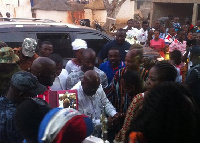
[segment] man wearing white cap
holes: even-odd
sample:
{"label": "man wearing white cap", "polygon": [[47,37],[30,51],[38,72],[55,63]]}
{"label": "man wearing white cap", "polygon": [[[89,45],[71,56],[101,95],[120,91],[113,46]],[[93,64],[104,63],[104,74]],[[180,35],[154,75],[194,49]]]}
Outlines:
{"label": "man wearing white cap", "polygon": [[76,58],[72,58],[74,59],[68,61],[65,68],[67,70],[68,74],[69,74],[77,69],[82,65],[81,62],[82,54],[83,50],[87,48],[87,44],[86,41],[80,39],[76,39],[74,40],[76,41],[72,42],[72,46],[75,53]]}

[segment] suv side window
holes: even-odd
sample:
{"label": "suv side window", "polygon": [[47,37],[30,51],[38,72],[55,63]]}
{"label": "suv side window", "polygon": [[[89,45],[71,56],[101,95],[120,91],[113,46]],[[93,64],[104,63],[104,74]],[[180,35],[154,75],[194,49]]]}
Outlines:
{"label": "suv side window", "polygon": [[23,40],[26,38],[31,38],[36,39],[35,33],[23,32],[15,32],[14,30],[11,32],[5,33],[1,33],[0,36],[0,40],[6,42],[6,44],[10,47],[14,48],[17,47],[21,47],[22,45]]}
{"label": "suv side window", "polygon": [[56,53],[60,55],[64,58],[72,58],[73,56],[72,48],[71,45],[71,41],[70,37],[68,33],[37,33],[38,44],[37,51],[38,53],[40,45],[44,41],[49,41],[53,44],[54,50],[53,48],[53,53]]}
{"label": "suv side window", "polygon": [[76,34],[76,38],[85,40],[87,42],[88,48],[92,48],[96,53],[97,55],[101,49],[109,40],[103,35],[99,33],[87,32],[79,32],[77,33]]}

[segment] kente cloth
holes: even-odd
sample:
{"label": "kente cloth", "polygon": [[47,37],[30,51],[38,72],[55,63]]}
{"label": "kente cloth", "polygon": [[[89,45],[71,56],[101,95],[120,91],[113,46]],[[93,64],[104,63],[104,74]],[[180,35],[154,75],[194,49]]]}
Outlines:
{"label": "kente cloth", "polygon": [[[117,112],[123,113],[127,113],[126,112],[131,102],[133,97],[127,94],[129,93],[125,92],[120,83],[122,75],[126,72],[126,67],[122,69],[121,69],[117,72],[116,73],[113,79],[113,80],[109,86],[107,91],[106,92],[107,97],[113,105],[116,108]],[[148,70],[142,67],[140,67],[140,69],[139,73],[143,80],[145,81],[148,75]]]}
{"label": "kente cloth", "polygon": [[122,128],[116,136],[115,139],[116,142],[124,142],[126,133],[130,126],[131,121],[132,121],[134,116],[135,116],[138,111],[142,106],[144,99],[144,93],[139,93],[141,94],[136,95],[133,99],[127,111],[125,118],[124,123]]}

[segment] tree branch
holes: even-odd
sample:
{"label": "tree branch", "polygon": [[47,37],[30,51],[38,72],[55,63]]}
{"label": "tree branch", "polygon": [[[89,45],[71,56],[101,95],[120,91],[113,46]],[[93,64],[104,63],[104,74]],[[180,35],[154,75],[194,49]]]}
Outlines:
{"label": "tree branch", "polygon": [[121,0],[118,5],[120,8],[122,5],[126,0]]}
{"label": "tree branch", "polygon": [[111,6],[110,5],[108,0],[103,0],[104,6],[107,12],[109,10]]}

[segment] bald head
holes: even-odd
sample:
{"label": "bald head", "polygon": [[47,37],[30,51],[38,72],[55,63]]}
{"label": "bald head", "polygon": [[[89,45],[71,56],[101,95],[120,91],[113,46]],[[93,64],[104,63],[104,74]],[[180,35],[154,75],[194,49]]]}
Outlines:
{"label": "bald head", "polygon": [[143,53],[142,49],[131,49],[127,54],[126,56],[132,56],[130,57],[139,56],[142,58],[143,57]]}
{"label": "bald head", "polygon": [[89,96],[93,96],[96,92],[99,87],[100,83],[100,79],[98,74],[93,70],[89,70],[85,72],[84,77],[81,84],[82,84],[82,87],[85,94]]}
{"label": "bald head", "polygon": [[95,65],[96,55],[95,51],[90,48],[86,49],[85,49],[82,54],[82,58],[83,56],[81,63],[82,61],[82,67],[81,68],[83,72],[90,70],[93,70]]}
{"label": "bald head", "polygon": [[125,64],[127,69],[132,70],[138,71],[139,69],[140,64],[143,56],[143,51],[140,49],[133,49],[129,51],[126,55],[125,60]]}
{"label": "bald head", "polygon": [[90,48],[88,48],[84,50],[82,54],[83,55],[83,59],[84,57],[89,55],[90,56],[95,56],[96,58],[96,54],[94,50]]}
{"label": "bald head", "polygon": [[38,57],[38,58],[34,60],[31,67],[31,71],[40,72],[46,69],[47,68],[52,67],[50,66],[55,66],[55,62],[49,58],[45,57]]}
{"label": "bald head", "polygon": [[33,61],[31,68],[31,73],[35,75],[38,79],[40,83],[46,86],[50,86],[52,85],[54,80],[55,80],[56,74],[56,65],[54,61],[46,57],[41,57],[37,58],[37,59]]}
{"label": "bald head", "polygon": [[100,79],[97,73],[93,70],[88,70],[90,71],[85,72],[84,76],[84,80],[87,80],[88,83],[90,83],[97,84],[95,83],[99,84],[100,83]]}

